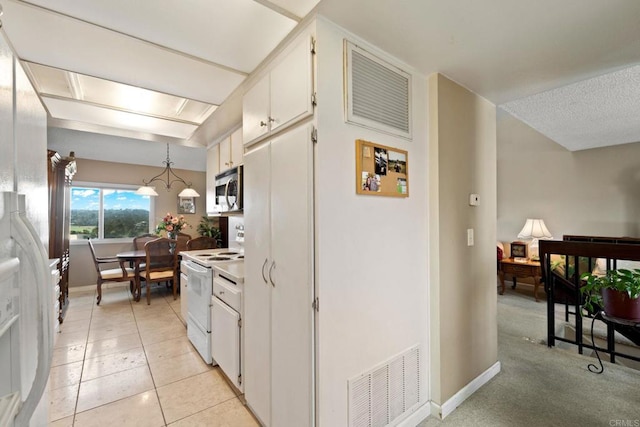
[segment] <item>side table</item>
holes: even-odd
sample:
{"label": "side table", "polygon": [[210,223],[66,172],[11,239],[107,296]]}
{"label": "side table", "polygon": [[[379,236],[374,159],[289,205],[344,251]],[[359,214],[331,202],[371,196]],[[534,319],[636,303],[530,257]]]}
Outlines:
{"label": "side table", "polygon": [[540,263],[535,261],[517,262],[512,258],[508,258],[500,260],[500,268],[499,275],[501,286],[500,295],[504,294],[505,288],[505,275],[513,277],[513,283],[516,284],[516,278],[533,277],[534,279],[534,295],[536,302],[539,302],[538,293],[538,289],[540,285],[541,275],[541,267]]}

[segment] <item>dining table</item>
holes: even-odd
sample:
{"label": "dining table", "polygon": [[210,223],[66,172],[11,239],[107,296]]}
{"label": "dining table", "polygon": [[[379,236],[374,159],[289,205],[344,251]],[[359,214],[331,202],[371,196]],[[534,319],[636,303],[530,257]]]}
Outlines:
{"label": "dining table", "polygon": [[140,301],[141,289],[140,279],[139,275],[140,271],[140,266],[146,259],[146,254],[145,250],[134,250],[132,251],[128,251],[117,253],[116,256],[119,259],[123,261],[127,261],[133,264],[134,270],[135,279],[134,281],[135,285],[131,291],[133,295],[136,302]]}

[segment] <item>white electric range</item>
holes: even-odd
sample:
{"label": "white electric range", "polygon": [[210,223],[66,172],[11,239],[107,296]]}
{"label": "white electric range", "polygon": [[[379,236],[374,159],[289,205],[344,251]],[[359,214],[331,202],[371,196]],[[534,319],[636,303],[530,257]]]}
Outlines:
{"label": "white electric range", "polygon": [[187,328],[187,336],[207,364],[217,364],[212,357],[212,339],[211,335],[212,327],[212,302],[214,283],[213,267],[228,264],[242,264],[244,257],[243,251],[239,249],[220,248],[222,249],[208,249],[179,252],[182,258],[181,267],[181,284],[182,292],[186,286],[187,314],[186,318]]}

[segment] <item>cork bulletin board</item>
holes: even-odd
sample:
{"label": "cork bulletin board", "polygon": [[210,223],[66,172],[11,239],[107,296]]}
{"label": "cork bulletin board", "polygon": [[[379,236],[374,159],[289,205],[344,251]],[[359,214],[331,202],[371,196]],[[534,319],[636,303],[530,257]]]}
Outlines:
{"label": "cork bulletin board", "polygon": [[363,140],[356,140],[356,194],[398,197],[409,197],[408,167],[408,155],[406,151]]}

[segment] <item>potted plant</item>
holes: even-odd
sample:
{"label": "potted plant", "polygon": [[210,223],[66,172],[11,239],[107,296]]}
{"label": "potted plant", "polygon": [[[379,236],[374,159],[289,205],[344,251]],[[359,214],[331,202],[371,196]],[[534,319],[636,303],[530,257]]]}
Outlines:
{"label": "potted plant", "polygon": [[584,308],[593,313],[602,308],[607,315],[619,318],[636,321],[640,321],[640,269],[631,270],[625,269],[609,270],[605,275],[599,276],[590,273],[586,273],[581,276],[584,281],[581,291],[584,296]]}
{"label": "potted plant", "polygon": [[205,236],[215,238],[217,243],[218,247],[221,247],[222,243],[222,235],[220,230],[207,216],[202,216],[200,222],[197,227],[197,231],[201,236]]}

